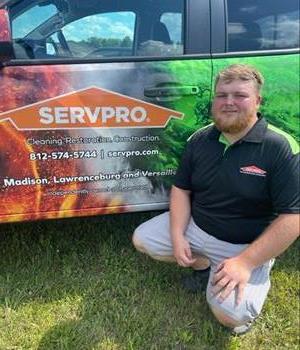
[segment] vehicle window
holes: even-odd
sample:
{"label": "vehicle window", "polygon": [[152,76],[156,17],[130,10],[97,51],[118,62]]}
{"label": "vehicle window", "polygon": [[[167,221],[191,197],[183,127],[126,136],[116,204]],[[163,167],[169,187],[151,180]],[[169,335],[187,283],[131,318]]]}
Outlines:
{"label": "vehicle window", "polygon": [[182,54],[183,52],[182,34],[182,13],[177,13],[171,12],[173,13],[164,13],[161,17],[160,21],[165,25],[169,33],[170,39],[172,44],[174,48],[177,52]]}
{"label": "vehicle window", "polygon": [[291,48],[295,48],[299,47],[299,13],[298,2],[293,0],[264,0],[266,1],[255,0],[246,2],[242,0],[227,0],[227,15],[228,19],[227,28],[227,51],[246,51],[269,50]]}
{"label": "vehicle window", "polygon": [[149,39],[141,43],[138,50],[138,55],[143,56],[168,56],[179,55],[183,54],[182,31],[182,12],[170,13],[165,12],[161,14],[160,18],[156,21],[155,19],[151,25],[151,27]]}
{"label": "vehicle window", "polygon": [[11,8],[12,18],[12,26],[15,54],[16,59],[51,59],[56,58],[69,59],[73,58],[86,59],[114,57],[149,56],[163,56],[182,55],[184,50],[182,39],[184,0],[166,0],[162,2],[158,0],[101,0],[97,1],[91,0],[80,1],[76,0],[60,0],[34,1],[26,0],[22,8],[23,2],[19,2]]}
{"label": "vehicle window", "polygon": [[[111,12],[113,13],[98,14],[81,18],[64,26],[61,30],[61,34],[65,41],[65,48],[57,33],[53,34],[47,41],[47,54],[58,54],[59,56],[66,55],[70,55],[74,57],[85,57],[89,58],[96,57],[127,56],[131,56],[132,52],[134,36],[135,18],[135,14],[131,12]],[[53,46],[51,49],[51,43]]]}

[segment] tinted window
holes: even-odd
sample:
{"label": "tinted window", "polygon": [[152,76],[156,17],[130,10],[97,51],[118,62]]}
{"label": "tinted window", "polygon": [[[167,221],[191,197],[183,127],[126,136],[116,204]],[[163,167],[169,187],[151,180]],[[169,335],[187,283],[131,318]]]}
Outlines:
{"label": "tinted window", "polygon": [[[62,27],[61,34],[64,38],[67,44],[68,49],[73,57],[101,57],[124,56],[131,56],[133,52],[133,46],[135,23],[135,14],[131,12],[113,12],[109,13],[97,14],[81,18]],[[60,55],[68,55],[68,51],[64,49],[56,32],[47,41],[48,43],[47,54]]]}
{"label": "tinted window", "polygon": [[84,59],[108,57],[153,56],[170,56],[183,54],[184,45],[182,38],[184,0],[167,0],[163,1],[157,0],[101,0],[97,1],[91,0],[80,1],[76,0],[50,0],[46,2],[32,1],[20,2],[11,9],[13,38],[16,58],[44,59],[61,58],[77,58]]}
{"label": "tinted window", "polygon": [[227,0],[227,45],[228,51],[246,51],[269,50],[299,47],[299,6],[298,1],[292,0],[263,0],[265,1],[257,0],[246,1],[242,0]]}

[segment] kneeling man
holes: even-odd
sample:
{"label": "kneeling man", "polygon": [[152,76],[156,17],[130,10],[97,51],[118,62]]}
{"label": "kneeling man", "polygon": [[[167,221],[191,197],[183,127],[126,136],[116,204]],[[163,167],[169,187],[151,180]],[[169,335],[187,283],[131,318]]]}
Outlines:
{"label": "kneeling man", "polygon": [[192,267],[195,272],[185,283],[191,290],[209,269],[209,278],[206,290],[207,302],[218,321],[238,334],[246,332],[255,318],[259,315],[270,287],[270,271],[275,258],[289,247],[299,237],[299,146],[291,136],[269,124],[258,112],[261,100],[262,75],[254,68],[247,65],[238,64],[227,67],[217,75],[215,86],[215,92],[212,108],[213,124],[199,130],[190,137],[180,163],[171,192],[170,211],[147,221],[137,228],[133,237],[133,243],[138,250],[145,253],[158,260],[173,261],[184,267]]}

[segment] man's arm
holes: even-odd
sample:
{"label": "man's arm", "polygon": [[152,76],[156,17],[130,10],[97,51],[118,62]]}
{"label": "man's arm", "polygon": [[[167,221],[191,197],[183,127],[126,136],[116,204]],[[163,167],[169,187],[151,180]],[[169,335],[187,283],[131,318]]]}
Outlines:
{"label": "man's arm", "polygon": [[241,301],[244,289],[251,275],[253,269],[261,265],[270,259],[279,255],[287,249],[299,236],[299,226],[300,218],[298,214],[282,214],[270,224],[258,239],[257,239],[237,256],[224,260],[218,267],[212,282],[214,285],[213,291],[219,298],[222,301],[227,298],[234,288],[237,287],[238,291],[237,296],[237,304]]}
{"label": "man's arm", "polygon": [[244,261],[252,269],[253,269],[261,265],[270,259],[279,255],[287,249],[299,236],[299,226],[300,218],[298,214],[281,214],[265,231],[260,237],[256,240],[245,250],[240,254],[240,259]]}
{"label": "man's arm", "polygon": [[173,246],[173,250],[174,256],[178,264],[182,266],[190,266],[195,263],[196,259],[192,259],[192,256],[189,243],[184,236],[185,231],[190,219],[191,215],[190,191],[181,189],[173,185],[171,190],[170,205],[170,230],[171,238]]}

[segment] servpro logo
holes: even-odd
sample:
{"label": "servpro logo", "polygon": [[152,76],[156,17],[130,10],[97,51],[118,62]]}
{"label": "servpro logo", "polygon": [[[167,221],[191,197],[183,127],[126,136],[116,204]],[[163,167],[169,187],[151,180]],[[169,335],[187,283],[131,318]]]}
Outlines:
{"label": "servpro logo", "polygon": [[109,106],[102,107],[98,106],[94,108],[86,107],[41,107],[39,110],[40,120],[42,124],[53,124],[54,122],[57,124],[63,124],[67,123],[74,124],[78,123],[83,124],[90,122],[94,124],[100,121],[104,125],[108,123],[112,118],[116,122],[114,123],[119,124],[123,122],[129,123],[131,121],[137,123],[141,123],[145,121],[147,117],[147,112],[145,108],[137,106],[131,109],[124,106],[108,107]]}
{"label": "servpro logo", "polygon": [[241,167],[240,169],[240,173],[251,175],[253,175],[258,176],[265,177],[267,173],[265,170],[261,169],[258,167],[254,165],[250,165],[250,166]]}
{"label": "servpro logo", "polygon": [[5,112],[0,114],[0,121],[9,120],[14,124],[17,129],[24,130],[57,129],[73,129],[94,127],[99,128],[146,128],[165,127],[171,118],[182,118],[183,114],[179,112],[139,100],[110,91],[94,87],[90,87],[85,89],[49,99],[20,108]]}

